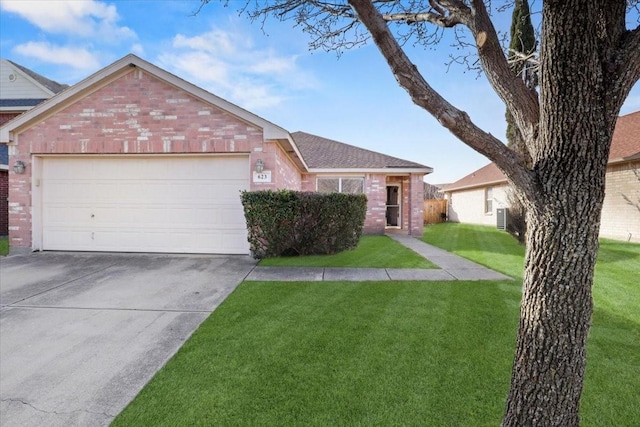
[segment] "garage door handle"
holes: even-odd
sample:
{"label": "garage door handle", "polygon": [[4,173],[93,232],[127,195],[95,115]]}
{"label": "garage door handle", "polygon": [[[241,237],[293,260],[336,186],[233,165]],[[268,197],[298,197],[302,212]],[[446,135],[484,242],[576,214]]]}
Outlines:
{"label": "garage door handle", "polygon": [[96,216],[93,214],[91,214],[91,218],[94,218]]}

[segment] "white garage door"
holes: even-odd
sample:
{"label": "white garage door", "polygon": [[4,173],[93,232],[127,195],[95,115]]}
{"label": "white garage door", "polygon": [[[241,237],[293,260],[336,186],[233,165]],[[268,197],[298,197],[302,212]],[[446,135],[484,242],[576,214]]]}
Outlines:
{"label": "white garage door", "polygon": [[106,157],[44,158],[42,165],[42,247],[46,250],[195,253],[245,254],[249,252],[245,222],[239,192],[249,188],[249,161],[247,157],[146,157]]}

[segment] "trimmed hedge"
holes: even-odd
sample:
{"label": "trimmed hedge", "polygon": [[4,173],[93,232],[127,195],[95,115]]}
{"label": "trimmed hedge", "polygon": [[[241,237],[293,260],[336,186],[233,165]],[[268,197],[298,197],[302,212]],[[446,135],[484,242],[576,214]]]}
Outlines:
{"label": "trimmed hedge", "polygon": [[246,191],[242,192],[241,197],[248,229],[248,238],[252,255],[257,259],[287,255],[331,254],[356,247],[361,236],[366,214],[367,197],[363,194],[322,193],[282,190],[276,191],[265,190],[252,192]]}

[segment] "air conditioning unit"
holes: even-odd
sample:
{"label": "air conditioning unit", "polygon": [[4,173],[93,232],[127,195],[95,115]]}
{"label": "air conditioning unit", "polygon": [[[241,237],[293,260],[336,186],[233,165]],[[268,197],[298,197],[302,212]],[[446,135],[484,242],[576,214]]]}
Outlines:
{"label": "air conditioning unit", "polygon": [[497,228],[500,230],[505,230],[507,229],[508,221],[508,208],[497,208]]}

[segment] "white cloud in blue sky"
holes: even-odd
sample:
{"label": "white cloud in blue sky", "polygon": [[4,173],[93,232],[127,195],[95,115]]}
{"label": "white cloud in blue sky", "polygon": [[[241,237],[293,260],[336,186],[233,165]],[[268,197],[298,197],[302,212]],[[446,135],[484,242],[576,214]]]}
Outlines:
{"label": "white cloud in blue sky", "polygon": [[[406,92],[400,88],[376,48],[371,46],[345,52],[339,60],[334,52],[308,51],[308,36],[290,22],[267,21],[265,28],[238,15],[233,2],[226,8],[213,1],[194,15],[201,1],[128,0],[124,1],[70,0],[0,0],[0,56],[14,61],[61,83],[73,84],[129,53],[133,53],[205,89],[292,131],[301,130],[431,166],[436,171],[425,179],[432,183],[452,182],[487,164],[488,160],[459,141],[426,112],[412,104]],[[475,74],[455,65],[447,72],[449,44],[445,39],[435,50],[405,46],[412,60],[426,76],[429,83],[460,109],[465,110],[477,125],[504,140],[504,107],[484,78],[477,79]],[[636,85],[622,111],[626,113],[640,109],[640,85]],[[502,29],[508,29],[509,12],[497,16]]]}
{"label": "white cloud in blue sky", "polygon": [[91,71],[97,69],[100,65],[98,58],[91,52],[84,48],[79,48],[68,46],[57,46],[45,41],[31,41],[14,46],[14,51],[18,54],[27,57],[32,57],[51,64],[67,66],[79,69],[85,69]]}
{"label": "white cloud in blue sky", "polygon": [[293,91],[312,88],[316,80],[310,72],[302,70],[296,63],[296,55],[279,53],[273,48],[266,48],[254,43],[252,36],[244,32],[214,28],[206,32],[192,36],[181,34],[175,35],[171,43],[158,57],[158,65],[175,73],[224,98],[228,98],[248,109],[265,109],[283,104]]}
{"label": "white cloud in blue sky", "polygon": [[115,5],[93,0],[65,0],[49,0],[45,1],[29,0],[2,0],[2,11],[16,14],[46,32],[54,34],[68,34],[83,37],[106,37],[105,41],[135,37],[135,32],[128,27],[118,25],[119,16]]}

